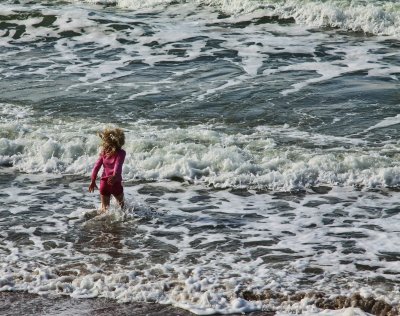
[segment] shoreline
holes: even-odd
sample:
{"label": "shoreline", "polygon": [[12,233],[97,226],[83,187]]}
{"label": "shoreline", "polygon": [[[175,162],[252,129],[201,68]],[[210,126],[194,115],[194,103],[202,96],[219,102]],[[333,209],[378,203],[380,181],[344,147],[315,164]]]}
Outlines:
{"label": "shoreline", "polygon": [[[111,299],[105,298],[96,298],[80,299],[59,295],[42,295],[20,291],[5,291],[0,293],[0,315],[5,316],[22,315],[26,316],[33,315],[81,316],[85,315],[98,316],[169,316],[193,316],[198,315],[187,310],[164,304],[142,302],[120,303]],[[324,310],[329,310],[334,311],[351,307],[358,308],[362,311],[374,315],[385,315],[392,316],[399,315],[398,307],[389,305],[382,300],[377,300],[373,298],[365,298],[356,293],[350,296],[338,296],[333,298],[323,293],[316,292],[307,294],[303,293],[298,293],[295,295],[287,296],[279,293],[267,292],[260,295],[245,291],[241,296],[248,301],[273,299],[282,303],[287,302],[299,302],[306,297],[314,302],[315,306]],[[241,315],[254,316],[273,316],[277,314],[273,311],[255,311],[244,313],[224,314],[228,316],[237,316]],[[212,315],[218,315],[218,313]]]}
{"label": "shoreline", "polygon": [[[0,314],[4,316],[25,315],[23,316],[34,315],[81,316],[85,315],[96,316],[169,316],[193,316],[197,315],[186,310],[167,305],[152,303],[139,302],[135,303],[119,303],[110,299],[103,298],[81,299],[75,299],[68,296],[54,296],[34,294],[30,293],[17,291],[13,292],[0,292]],[[245,313],[249,316],[274,316],[275,312],[260,311]],[[228,316],[238,316],[244,314],[228,314]]]}

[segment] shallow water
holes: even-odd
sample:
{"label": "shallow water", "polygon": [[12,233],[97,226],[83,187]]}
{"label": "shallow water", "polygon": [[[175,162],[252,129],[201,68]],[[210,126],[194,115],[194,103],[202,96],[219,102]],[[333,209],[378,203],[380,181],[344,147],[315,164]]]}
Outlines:
{"label": "shallow water", "polygon": [[145,315],[166,316],[171,315],[178,316],[189,316],[195,314],[166,305],[148,304],[141,303],[133,304],[119,304],[113,300],[103,299],[84,300],[76,299],[72,299],[64,297],[40,296],[24,293],[14,293],[0,292],[0,299],[1,304],[0,311],[3,316],[11,316],[19,314],[24,315],[60,315],[64,316],[73,315],[94,315],[98,316],[103,315],[107,315],[111,316],[115,315],[126,316],[135,315],[140,316]]}
{"label": "shallow water", "polygon": [[[264,292],[285,294],[324,292],[326,296],[360,294],[399,305],[398,258],[400,196],[398,79],[400,71],[398,7],[395,2],[366,1],[367,5],[342,1],[321,2],[293,0],[257,3],[244,1],[186,3],[117,1],[92,2],[6,1],[0,4],[0,255],[0,291],[19,290],[42,294],[59,294],[79,298],[103,297],[122,302],[155,302],[174,305],[199,314],[232,313],[260,310],[320,313],[310,298],[294,302],[261,298]],[[87,193],[88,177],[99,150],[97,132],[106,126],[122,126],[127,136],[124,176],[128,208],[122,213],[114,205],[110,214],[92,217],[98,204],[98,195]],[[259,296],[260,300],[245,300],[244,292]]]}
{"label": "shallow water", "polygon": [[[143,183],[125,187],[129,208],[123,213],[114,208],[109,214],[95,217],[91,214],[96,206],[95,197],[81,191],[86,184],[80,177],[36,178],[19,173],[11,182],[11,187],[0,190],[3,198],[2,215],[2,284],[3,290],[19,289],[37,293],[59,293],[81,298],[100,297],[114,298],[120,302],[143,301],[168,303],[199,313],[214,311],[237,312],[242,308],[246,310],[261,309],[262,305],[252,302],[235,302],[245,290],[260,293],[267,289],[279,293],[294,293],[316,291],[332,294],[350,295],[354,292],[398,302],[398,254],[396,241],[399,233],[396,222],[399,212],[399,193],[392,191],[356,191],[349,188],[336,188],[320,194],[311,190],[301,194],[236,190],[216,190],[186,183],[168,182]],[[272,309],[277,308],[273,304],[263,308]]]}

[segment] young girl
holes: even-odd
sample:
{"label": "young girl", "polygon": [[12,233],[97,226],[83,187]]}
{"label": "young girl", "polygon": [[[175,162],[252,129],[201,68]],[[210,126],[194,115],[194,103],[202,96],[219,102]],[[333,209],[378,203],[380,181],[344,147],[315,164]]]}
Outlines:
{"label": "young girl", "polygon": [[103,132],[99,133],[102,143],[101,145],[102,149],[99,157],[94,166],[91,177],[91,183],[89,186],[89,192],[93,192],[96,187],[97,189],[96,180],[99,169],[103,166],[103,172],[100,181],[101,209],[101,213],[106,212],[109,207],[111,195],[115,197],[121,207],[124,207],[124,197],[122,183],[122,168],[126,154],[126,152],[121,148],[125,142],[125,136],[123,131],[119,128],[111,129],[106,128]]}

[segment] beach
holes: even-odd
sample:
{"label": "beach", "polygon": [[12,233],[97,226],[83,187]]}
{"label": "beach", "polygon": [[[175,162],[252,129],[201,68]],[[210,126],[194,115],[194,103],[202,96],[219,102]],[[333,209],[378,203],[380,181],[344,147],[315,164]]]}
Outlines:
{"label": "beach", "polygon": [[[65,316],[70,315],[94,315],[98,316],[103,315],[111,316],[115,315],[124,316],[142,316],[146,315],[163,316],[190,316],[195,314],[180,309],[174,308],[168,305],[162,305],[147,303],[136,303],[119,304],[112,300],[102,299],[84,300],[72,299],[65,297],[48,297],[25,293],[20,293],[0,292],[0,298],[1,306],[0,311],[2,315],[6,316],[17,315],[61,315]],[[269,316],[274,313],[261,312],[254,312],[247,314],[251,316]],[[231,314],[231,316],[241,315],[239,314]]]}
{"label": "beach", "polygon": [[[4,0],[0,5],[0,296],[0,314],[125,315],[278,315],[397,315],[399,303],[400,217],[400,113],[398,93],[400,71],[400,9],[396,1],[360,0],[314,0],[154,1],[116,0],[90,1]],[[124,130],[126,156],[122,172],[126,207],[121,210],[114,199],[107,214],[99,214],[99,192],[88,193],[91,172],[101,148],[98,133],[108,127]]]}

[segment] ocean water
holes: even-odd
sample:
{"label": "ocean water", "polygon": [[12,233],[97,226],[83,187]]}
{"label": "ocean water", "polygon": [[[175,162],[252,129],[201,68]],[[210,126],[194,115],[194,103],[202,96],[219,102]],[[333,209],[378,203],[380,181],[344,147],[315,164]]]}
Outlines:
{"label": "ocean water", "polygon": [[[85,1],[3,0],[0,9],[0,291],[21,291],[86,299],[97,297],[110,298],[118,302],[151,302],[173,305],[201,315],[269,310],[281,315],[301,312],[306,315],[365,315],[361,310],[328,311],[318,304],[317,297],[330,298],[355,295],[382,301],[396,308],[400,303],[400,227],[400,143],[399,139],[400,115],[400,6],[396,0],[263,0],[191,0],[185,1],[151,0]],[[93,217],[100,198],[87,192],[90,172],[99,151],[98,130],[115,125],[125,130],[127,155],[123,171],[127,209],[121,212],[114,204],[108,214]]]}

